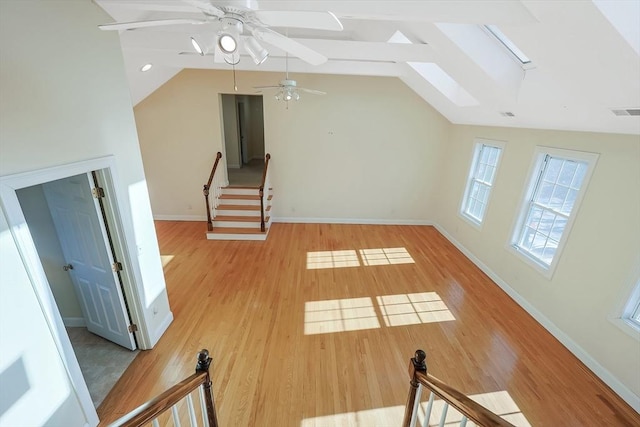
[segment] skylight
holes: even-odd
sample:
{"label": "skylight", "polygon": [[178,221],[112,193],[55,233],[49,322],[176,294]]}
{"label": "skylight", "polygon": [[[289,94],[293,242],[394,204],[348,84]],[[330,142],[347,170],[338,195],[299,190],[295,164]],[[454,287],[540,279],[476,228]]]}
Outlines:
{"label": "skylight", "polygon": [[484,25],[485,28],[505,47],[524,65],[532,62],[504,33],[495,25]]}

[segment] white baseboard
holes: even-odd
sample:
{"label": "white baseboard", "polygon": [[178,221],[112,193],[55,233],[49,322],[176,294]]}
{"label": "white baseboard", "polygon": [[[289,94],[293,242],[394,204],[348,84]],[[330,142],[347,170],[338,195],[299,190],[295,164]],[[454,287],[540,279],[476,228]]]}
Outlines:
{"label": "white baseboard", "polygon": [[64,316],[63,321],[65,327],[86,327],[86,323],[84,318],[82,317],[65,317]]}
{"label": "white baseboard", "polygon": [[341,224],[379,225],[433,225],[432,221],[420,220],[385,219],[364,219],[342,218],[312,218],[290,217],[274,217],[272,222],[279,223],[292,223]]}
{"label": "white baseboard", "polygon": [[158,326],[152,333],[150,337],[151,339],[151,346],[149,349],[153,347],[159,340],[166,331],[173,320],[173,315],[170,310],[163,320]]}
{"label": "white baseboard", "polygon": [[489,277],[518,304],[570,351],[596,375],[636,411],[640,413],[640,398],[621,382],[564,332],[559,328],[548,318],[524,298],[470,251],[459,242],[443,228],[437,224],[433,224],[440,233],[444,236]]}
{"label": "white baseboard", "polygon": [[207,221],[206,215],[154,215],[153,218],[154,220],[175,221]]}

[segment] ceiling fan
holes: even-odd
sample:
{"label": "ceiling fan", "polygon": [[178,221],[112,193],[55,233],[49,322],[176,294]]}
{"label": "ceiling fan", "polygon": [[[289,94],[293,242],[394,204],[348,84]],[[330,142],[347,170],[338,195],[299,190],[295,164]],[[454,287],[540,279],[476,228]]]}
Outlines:
{"label": "ceiling fan", "polygon": [[[270,28],[277,27],[298,28],[342,31],[343,27],[340,21],[333,13],[326,11],[298,11],[258,10],[242,6],[229,6],[227,1],[222,5],[214,5],[208,0],[182,0],[183,2],[196,8],[204,15],[203,19],[180,18],[129,22],[121,22],[99,25],[100,30],[131,30],[168,25],[191,24],[196,25],[218,23],[218,28],[216,46],[225,57],[227,63],[237,63],[241,44],[257,65],[265,61],[269,53],[258,42],[263,42],[280,49],[305,61],[312,65],[319,65],[328,61],[326,56]],[[200,55],[205,54],[193,37],[192,42]]]}
{"label": "ceiling fan", "polygon": [[319,95],[326,95],[326,92],[318,90],[305,88],[297,86],[297,80],[289,79],[288,70],[288,54],[285,58],[285,64],[286,68],[285,73],[285,79],[280,81],[279,85],[263,86],[257,86],[253,88],[256,89],[260,92],[264,89],[270,90],[275,89],[277,94],[275,96],[276,100],[282,100],[286,102],[288,110],[288,101],[296,101],[300,99],[299,91],[305,91],[303,92]]}

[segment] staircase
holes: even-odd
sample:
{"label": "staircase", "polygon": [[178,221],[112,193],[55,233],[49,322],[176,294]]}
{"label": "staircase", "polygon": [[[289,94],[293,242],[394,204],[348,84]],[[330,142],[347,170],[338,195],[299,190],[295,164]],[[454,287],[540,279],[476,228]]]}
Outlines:
{"label": "staircase", "polygon": [[207,239],[214,240],[266,240],[271,223],[271,216],[272,188],[265,188],[264,206],[265,232],[261,231],[261,203],[258,187],[252,187],[229,186],[221,188],[221,192],[214,202],[214,215],[212,219],[212,229],[207,232]]}

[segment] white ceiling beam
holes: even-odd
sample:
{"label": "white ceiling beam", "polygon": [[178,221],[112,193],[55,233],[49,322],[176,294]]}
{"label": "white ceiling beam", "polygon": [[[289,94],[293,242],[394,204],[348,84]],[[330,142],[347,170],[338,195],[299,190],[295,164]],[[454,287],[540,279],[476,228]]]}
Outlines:
{"label": "white ceiling beam", "polygon": [[[288,57],[288,68],[290,72],[321,74],[333,74],[379,76],[398,76],[403,72],[397,63],[339,60],[333,60],[319,66],[313,66],[297,58]],[[216,63],[212,55],[201,56],[195,53],[187,52],[180,54],[164,50],[149,51],[149,50],[123,49],[123,54],[127,63],[138,68],[145,63],[151,63],[158,66],[166,66],[174,68],[188,68],[209,69],[232,70],[231,66],[225,63]],[[270,58],[261,65],[256,65],[248,55],[242,55],[239,63],[235,66],[236,70],[247,71],[280,72],[284,73],[286,66],[284,57],[276,57]]]}
{"label": "white ceiling beam", "polygon": [[[434,58],[433,50],[428,44],[403,44],[380,42],[348,41],[338,40],[292,38],[296,41],[326,56],[331,59],[368,61],[403,62],[432,62]],[[123,47],[130,48],[172,51],[176,53],[193,51],[189,36],[185,34],[161,32],[135,31],[126,31],[120,35]],[[198,42],[213,48],[215,41],[215,34],[194,35]],[[272,56],[284,56],[283,52],[276,48],[269,46],[268,50]]]}
{"label": "white ceiling beam", "polygon": [[[327,10],[335,14],[341,19],[358,19],[391,21],[496,24],[525,24],[537,22],[531,13],[518,1],[504,1],[486,0],[466,1],[462,6],[459,1],[441,0],[420,1],[410,0],[381,1],[371,0],[346,1],[342,0],[324,1],[284,1],[270,0],[268,1],[250,1],[249,4],[255,9],[308,11]],[[198,9],[178,0],[149,1],[141,0],[96,0],[97,3],[111,14],[117,10],[133,13],[167,12],[176,13],[189,13],[198,12]],[[214,1],[213,4],[222,5],[228,4],[246,7],[247,1]]]}

